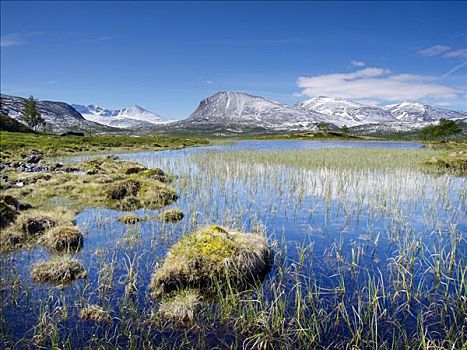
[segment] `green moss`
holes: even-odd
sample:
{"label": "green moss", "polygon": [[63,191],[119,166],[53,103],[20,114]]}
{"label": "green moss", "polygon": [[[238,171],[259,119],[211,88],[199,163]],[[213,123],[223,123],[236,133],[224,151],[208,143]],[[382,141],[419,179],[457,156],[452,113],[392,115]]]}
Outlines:
{"label": "green moss", "polygon": [[119,151],[123,152],[143,150],[154,150],[177,149],[190,146],[205,145],[209,143],[206,139],[196,138],[184,138],[172,136],[146,136],[134,137],[123,135],[92,135],[83,137],[77,136],[63,136],[35,133],[0,132],[0,140],[2,153],[9,152],[16,155],[23,151],[26,152],[31,148],[37,148],[43,150],[46,154],[55,155],[71,153],[90,153],[101,152],[110,150],[114,152]]}
{"label": "green moss", "polygon": [[262,276],[267,270],[271,261],[271,250],[263,236],[233,231],[217,226],[201,229],[185,236],[170,249],[162,267],[154,273],[151,285],[156,296],[162,293],[191,288],[199,288],[211,291],[216,282],[229,276],[235,284],[239,286],[251,280]]}

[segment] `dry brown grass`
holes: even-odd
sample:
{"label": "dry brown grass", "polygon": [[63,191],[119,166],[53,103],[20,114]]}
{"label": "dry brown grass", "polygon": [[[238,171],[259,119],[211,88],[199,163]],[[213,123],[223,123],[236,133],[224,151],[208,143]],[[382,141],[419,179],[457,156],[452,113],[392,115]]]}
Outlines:
{"label": "dry brown grass", "polygon": [[52,260],[39,262],[34,265],[31,271],[31,277],[34,282],[44,284],[44,283],[55,284],[67,284],[77,279],[87,277],[87,272],[77,260],[66,256],[57,256],[50,259]]}

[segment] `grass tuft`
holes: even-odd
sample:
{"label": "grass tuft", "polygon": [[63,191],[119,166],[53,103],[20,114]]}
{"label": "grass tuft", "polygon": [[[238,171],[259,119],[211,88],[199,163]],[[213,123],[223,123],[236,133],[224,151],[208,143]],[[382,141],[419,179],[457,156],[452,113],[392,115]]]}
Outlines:
{"label": "grass tuft", "polygon": [[41,239],[41,243],[51,250],[57,252],[65,252],[70,253],[75,252],[81,249],[83,245],[83,236],[81,232],[75,227],[69,226],[60,226],[52,229],[45,235]]}
{"label": "grass tuft", "polygon": [[166,222],[167,223],[172,223],[181,221],[184,217],[184,215],[180,208],[174,208],[163,212],[162,214],[158,215],[158,219]]}
{"label": "grass tuft", "polygon": [[43,261],[35,264],[31,271],[31,277],[34,282],[44,284],[46,283],[51,284],[67,284],[77,279],[83,278],[87,278],[87,272],[77,260],[66,256],[57,256],[48,261]]}
{"label": "grass tuft", "polygon": [[98,305],[89,305],[80,310],[79,314],[79,318],[83,320],[92,321],[100,323],[104,322],[109,323],[111,322],[111,318],[109,312],[105,310],[105,309]]}

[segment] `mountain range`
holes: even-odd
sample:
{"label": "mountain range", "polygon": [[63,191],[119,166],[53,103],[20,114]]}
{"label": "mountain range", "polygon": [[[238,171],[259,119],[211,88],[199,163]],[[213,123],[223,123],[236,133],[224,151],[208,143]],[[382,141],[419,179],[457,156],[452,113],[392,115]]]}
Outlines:
{"label": "mountain range", "polygon": [[146,110],[139,106],[135,105],[128,108],[118,109],[107,109],[94,105],[84,105],[72,104],[72,107],[82,115],[85,119],[104,125],[113,127],[130,129],[135,128],[149,127],[155,124],[163,124],[172,122],[172,121],[165,119],[154,113]]}
{"label": "mountain range", "polygon": [[[441,118],[445,118],[467,122],[467,112],[437,108],[416,102],[405,102],[398,104],[383,106],[371,106],[340,98],[318,96],[290,106],[261,97],[239,92],[230,92],[220,91],[202,100],[197,108],[188,118],[177,121],[169,120],[136,105],[122,109],[108,109],[93,105],[70,105],[64,102],[38,101],[38,108],[47,123],[48,130],[53,132],[76,131],[115,132],[142,132],[146,133],[183,131],[226,134],[304,131],[316,130],[319,123],[327,123],[331,129],[346,126],[361,134],[368,134],[397,131],[411,131],[436,122]],[[25,98],[1,94],[1,101],[2,114],[18,119]]]}
{"label": "mountain range", "polygon": [[[114,131],[113,129],[101,124],[86,120],[83,116],[70,105],[64,102],[46,101],[37,101],[37,109],[45,121],[46,122],[45,129],[47,131],[55,133],[61,133],[69,131],[102,133]],[[24,104],[26,100],[25,98],[0,94],[0,109],[2,114],[12,118],[18,120]]]}

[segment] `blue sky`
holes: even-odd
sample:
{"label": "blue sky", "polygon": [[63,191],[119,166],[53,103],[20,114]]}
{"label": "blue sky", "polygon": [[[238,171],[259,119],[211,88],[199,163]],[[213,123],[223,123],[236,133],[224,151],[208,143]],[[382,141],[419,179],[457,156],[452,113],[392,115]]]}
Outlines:
{"label": "blue sky", "polygon": [[1,1],[1,89],[3,93],[54,100],[116,108],[137,104],[162,116],[175,119],[187,117],[203,98],[221,90],[246,92],[290,104],[317,95],[340,96],[368,103],[395,103],[404,100],[415,100],[467,111],[467,2],[148,2],[51,2]]}

